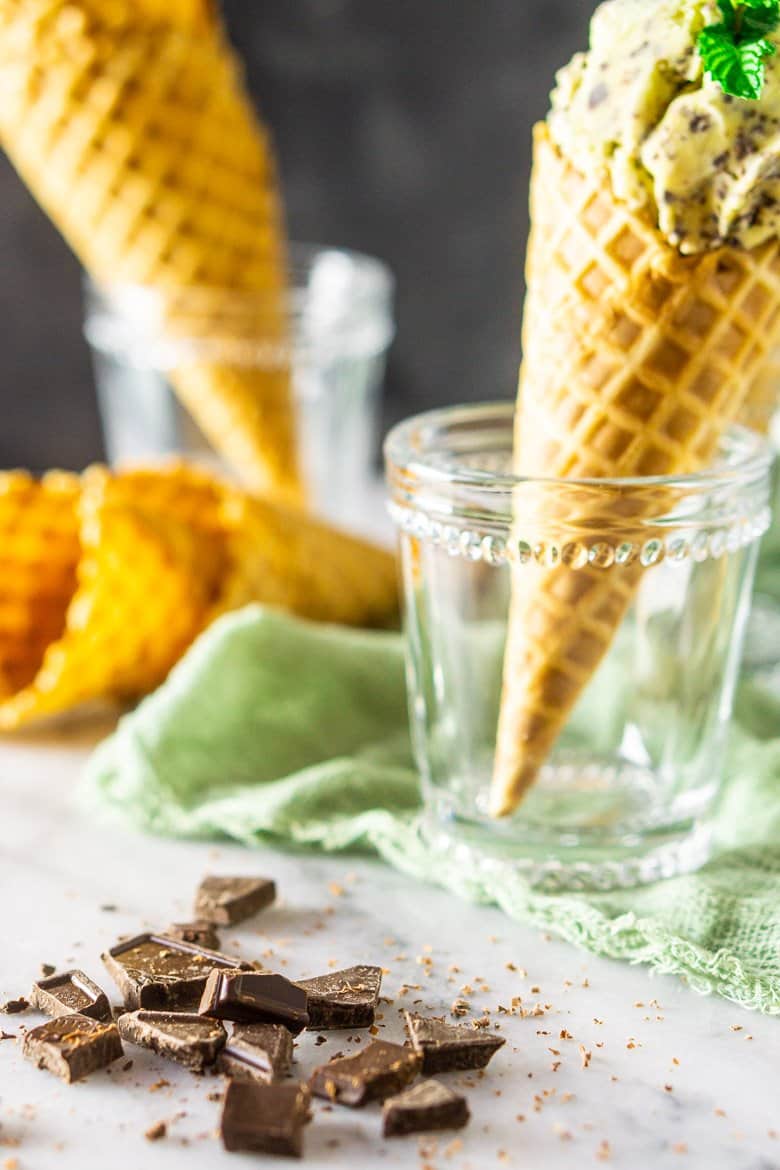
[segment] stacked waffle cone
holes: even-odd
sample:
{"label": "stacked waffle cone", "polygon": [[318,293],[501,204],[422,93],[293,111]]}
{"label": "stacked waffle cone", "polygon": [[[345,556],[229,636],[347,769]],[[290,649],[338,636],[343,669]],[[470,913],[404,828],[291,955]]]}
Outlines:
{"label": "stacked waffle cone", "polygon": [[95,700],[121,700],[140,696],[158,685],[200,631],[219,614],[251,602],[273,605],[309,619],[364,626],[392,624],[398,608],[394,558],[385,551],[331,529],[280,503],[260,500],[203,473],[180,465],[115,474],[93,467],[79,477],[55,472],[38,482],[21,472],[0,473],[0,531],[3,535],[3,572],[0,578],[0,729],[7,731]]}
{"label": "stacked waffle cone", "polygon": [[[522,367],[516,415],[515,466],[519,475],[593,479],[680,475],[698,471],[712,459],[723,431],[764,391],[767,366],[780,339],[780,245],[775,239],[752,251],[729,247],[691,257],[680,256],[647,217],[614,200],[608,178],[580,173],[554,146],[544,125],[536,129]],[[634,596],[641,572],[636,563],[612,564],[518,566],[514,571],[502,700],[490,808],[495,817],[512,813],[536,778],[576,702],[604,656]],[[640,506],[626,487],[607,517],[584,502],[566,513],[566,526],[575,533],[620,532],[621,512],[641,522]],[[557,519],[554,501],[547,521]]]}
{"label": "stacked waffle cone", "polygon": [[[172,380],[176,390],[211,442],[253,490],[270,490],[294,500],[300,497],[290,385],[286,262],[282,217],[274,160],[267,136],[254,115],[237,62],[209,0],[0,0],[0,133],[5,150],[31,190],[91,274],[102,286],[144,285],[158,294],[159,333],[174,344]],[[181,290],[214,289],[251,303],[262,324],[264,348],[261,360],[246,362],[223,320],[220,353],[200,346],[214,323],[208,315],[180,313]]]}

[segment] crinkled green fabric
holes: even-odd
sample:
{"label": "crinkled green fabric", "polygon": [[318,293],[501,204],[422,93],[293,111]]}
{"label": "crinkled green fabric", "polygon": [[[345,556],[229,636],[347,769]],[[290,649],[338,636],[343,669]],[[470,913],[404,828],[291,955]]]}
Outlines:
{"label": "crinkled green fabric", "polygon": [[513,918],[536,924],[594,952],[683,976],[695,991],[717,993],[746,1007],[780,1015],[780,702],[754,683],[742,689],[739,708],[745,718],[733,734],[726,786],[716,818],[717,852],[698,873],[635,889],[601,893],[541,894],[510,869],[491,871],[432,856],[418,832],[419,790],[408,737],[402,642],[397,634],[357,632],[307,624],[257,606],[222,618],[199,639],[161,688],[121,721],[115,734],[98,748],[89,765],[82,794],[89,807],[113,808],[141,829],[177,836],[225,835],[250,845],[260,840],[327,850],[369,849],[420,880],[437,882],[466,898],[499,905]]}

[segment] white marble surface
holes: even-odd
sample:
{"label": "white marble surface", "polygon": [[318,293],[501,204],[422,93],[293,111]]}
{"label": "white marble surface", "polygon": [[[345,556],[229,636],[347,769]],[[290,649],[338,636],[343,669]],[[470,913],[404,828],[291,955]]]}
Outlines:
{"label": "white marble surface", "polygon": [[[474,1013],[489,1012],[508,1040],[483,1078],[449,1077],[468,1089],[472,1124],[460,1134],[382,1142],[379,1109],[322,1111],[322,1102],[307,1133],[307,1164],[314,1167],[474,1170],[508,1167],[557,1169],[601,1164],[631,1170],[695,1167],[710,1170],[776,1170],[780,1165],[780,1022],[749,1014],[721,1000],[698,998],[678,981],[591,957],[505,919],[498,911],[470,907],[366,859],[317,857],[145,838],[116,827],[101,830],[73,804],[74,787],[95,731],[6,742],[0,748],[0,914],[0,1002],[27,992],[42,963],[80,966],[109,988],[98,955],[119,936],[187,917],[194,888],[205,871],[266,873],[277,878],[281,897],[277,906],[223,938],[223,946],[270,961],[292,977],[321,973],[331,963],[381,962],[387,969],[381,1036],[401,1039],[399,1011],[411,1005],[436,1013],[446,1012],[464,983],[471,984]],[[219,1106],[207,1097],[220,1086],[215,1078],[198,1079],[141,1049],[127,1048],[133,1068],[114,1067],[70,1088],[24,1060],[14,1040],[0,1042],[0,1166],[5,1170],[178,1170],[268,1163],[257,1157],[225,1154],[214,1136]],[[355,1050],[346,1034],[332,1032],[326,1045],[304,1036],[296,1049],[301,1077],[337,1050]],[[542,1016],[521,1018],[496,1012],[518,995],[527,1006],[551,1004]],[[32,1013],[0,1018],[0,1026],[15,1034],[41,1019]],[[142,1135],[158,1119],[169,1122],[168,1138],[151,1145]],[[593,1055],[588,1068],[581,1068],[580,1043]]]}

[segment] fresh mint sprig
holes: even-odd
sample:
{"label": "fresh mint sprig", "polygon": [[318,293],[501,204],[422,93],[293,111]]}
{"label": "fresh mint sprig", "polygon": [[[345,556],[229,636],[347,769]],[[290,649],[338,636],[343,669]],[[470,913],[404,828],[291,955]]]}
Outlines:
{"label": "fresh mint sprig", "polygon": [[765,59],[775,54],[775,45],[767,38],[780,24],[780,0],[717,0],[722,20],[703,29],[698,38],[698,48],[707,75],[721,86],[725,93],[747,100],[756,100],[760,98],[764,82]]}

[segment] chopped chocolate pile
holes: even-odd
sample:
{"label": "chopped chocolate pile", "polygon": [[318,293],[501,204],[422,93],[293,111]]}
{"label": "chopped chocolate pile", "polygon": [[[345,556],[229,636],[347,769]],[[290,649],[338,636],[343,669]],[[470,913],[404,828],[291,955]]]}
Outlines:
{"label": "chopped chocolate pile", "polygon": [[234,925],[253,916],[274,902],[276,897],[276,887],[272,880],[264,878],[207,876],[201,883],[196,894],[194,910],[195,917],[214,924],[226,926]]}
{"label": "chopped chocolate pile", "polygon": [[461,1128],[467,1124],[470,1116],[466,1098],[436,1080],[425,1080],[386,1100],[383,1107],[383,1133],[385,1137],[398,1136],[435,1130]]}
{"label": "chopped chocolate pile", "polygon": [[371,1101],[382,1100],[401,1091],[417,1076],[421,1066],[421,1057],[411,1049],[383,1041],[375,1041],[353,1056],[333,1060],[328,1064],[317,1068],[308,1082],[313,1095],[353,1107],[360,1107]]}
{"label": "chopped chocolate pile", "polygon": [[309,1025],[306,992],[281,975],[233,972],[214,970],[207,980],[198,1010],[199,1014],[217,1019],[229,1020],[241,1023],[279,1023],[284,1025],[295,1035]]}
{"label": "chopped chocolate pile", "polygon": [[[418,1074],[484,1068],[505,1039],[485,1032],[488,1016],[474,1025],[446,1023],[444,1019],[406,1012],[407,1046],[376,1039],[352,1055],[337,1054],[313,1072],[307,1085],[289,1079],[294,1057],[294,1037],[310,1027],[312,1048],[327,1041],[322,1030],[370,1028],[374,1036],[383,968],[364,963],[297,981],[220,951],[215,924],[232,925],[258,912],[276,899],[275,883],[265,878],[207,877],[198,889],[194,921],[172,924],[165,933],[148,932],[120,940],[101,957],[122,996],[125,1010],[112,1007],[105,992],[79,968],[56,973],[52,964],[41,964],[42,977],[34,982],[30,999],[11,1000],[0,1010],[10,1013],[36,1009],[54,1018],[20,1036],[24,1056],[70,1084],[124,1056],[122,1042],[138,1045],[199,1075],[213,1069],[224,1077],[225,1092],[208,1092],[208,1101],[223,1101],[220,1132],[225,1149],[301,1157],[312,1095],[349,1108],[383,1101],[383,1136],[387,1137],[465,1126],[470,1111],[463,1095],[432,1079],[411,1086]],[[144,1132],[150,1142],[166,1137],[169,1122],[157,1121]],[[149,1091],[170,1085],[164,1076]],[[134,1064],[131,1059],[121,1066],[126,1073]]]}
{"label": "chopped chocolate pile", "polygon": [[264,1153],[301,1157],[303,1150],[303,1130],[310,1120],[309,1105],[309,1092],[305,1085],[294,1083],[279,1085],[268,1085],[235,1081],[230,1081],[226,1092],[220,1124],[220,1133],[225,1149],[229,1151],[245,1150]]}
{"label": "chopped chocolate pile", "polygon": [[118,1030],[114,1023],[96,1020],[78,1013],[55,1018],[25,1034],[22,1045],[23,1055],[37,1064],[39,1068],[46,1069],[69,1083],[82,1078],[97,1070],[105,1067],[124,1055]]}
{"label": "chopped chocolate pile", "polygon": [[46,1014],[56,1018],[65,1015],[77,1013],[99,1020],[111,1020],[111,1009],[106,994],[80,970],[72,970],[34,982],[30,998],[31,1005]]}
{"label": "chopped chocolate pile", "polygon": [[196,1072],[202,1071],[206,1066],[214,1064],[227,1039],[225,1030],[220,1023],[193,1014],[148,1011],[141,1010],[121,1015],[116,1024],[123,1040],[148,1048]]}
{"label": "chopped chocolate pile", "polygon": [[297,985],[306,991],[308,1000],[309,1027],[321,1030],[368,1027],[373,1024],[382,980],[381,967],[363,965],[352,967],[310,979],[297,981]]}
{"label": "chopped chocolate pile", "polygon": [[425,1075],[462,1070],[473,1070],[485,1068],[497,1050],[505,1044],[505,1038],[488,1033],[469,1024],[449,1024],[441,1017],[423,1017],[415,1013],[405,1012],[405,1023],[413,1048],[422,1057],[422,1070]]}

